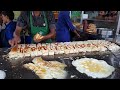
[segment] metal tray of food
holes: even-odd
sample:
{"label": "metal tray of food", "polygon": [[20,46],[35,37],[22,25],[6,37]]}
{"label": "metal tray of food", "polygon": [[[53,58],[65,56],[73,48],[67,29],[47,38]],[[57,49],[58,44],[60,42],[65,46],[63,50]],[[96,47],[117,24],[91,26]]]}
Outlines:
{"label": "metal tray of food", "polygon": [[[105,60],[108,64],[113,66],[114,68],[115,66],[115,71],[108,77],[105,79],[120,79],[120,61],[119,56],[117,59],[112,53],[108,52],[110,53],[97,53],[93,52],[95,53],[83,54],[75,54],[63,55],[47,56],[40,56],[44,59],[43,60],[51,61],[50,60],[54,61],[55,60],[66,64],[68,66],[65,69],[68,73],[67,77],[64,79],[94,79],[90,77],[89,77],[85,74],[83,74],[77,71],[75,67],[72,65],[72,61],[77,59],[78,58],[84,58],[82,57],[93,58],[103,60]],[[7,72],[8,77],[6,78],[15,79],[39,79],[39,78],[34,72],[23,67],[24,64],[32,62],[32,61],[34,57],[32,58],[33,57],[28,57],[15,60],[10,61],[5,59],[6,58],[1,57],[2,62],[3,61],[10,62],[10,64],[6,65],[5,64],[3,68],[6,68],[6,66],[11,66],[8,69],[9,72]],[[2,52],[6,51],[3,49],[1,50],[0,51],[0,56],[7,54]]]}
{"label": "metal tray of food", "polygon": [[[108,64],[114,67],[115,67],[115,71],[108,77],[105,79],[120,79],[120,64],[119,60],[114,57],[114,55],[110,54],[112,55],[108,54],[110,55],[99,56],[101,55],[96,55],[92,56],[94,55],[82,56],[76,56],[78,57],[74,56],[76,57],[64,58],[58,58],[53,60],[55,60],[66,64],[67,66],[65,69],[68,73],[67,77],[64,79],[94,79],[90,77],[89,77],[85,74],[83,74],[77,71],[75,67],[72,65],[72,61],[77,59],[78,58],[88,57],[89,58],[93,58],[105,60]],[[22,72],[26,70],[26,69],[22,67],[23,64],[31,62],[32,58],[30,61],[29,57],[27,61],[27,58],[23,63],[22,61],[21,66],[19,63],[19,66],[14,69],[14,70],[18,71],[16,70],[17,68],[19,72],[15,72],[20,74],[16,76],[22,75],[19,77],[24,78],[28,78],[29,75],[32,75],[27,73],[29,72]],[[41,57],[45,60],[48,60],[49,61],[54,59],[45,58],[47,57]],[[21,68],[23,71],[20,71]],[[32,71],[30,72],[32,73]]]}
{"label": "metal tray of food", "polygon": [[[47,57],[42,57],[43,59],[48,61],[52,60],[53,61],[55,60],[66,64],[67,66],[65,69],[68,73],[67,77],[64,79],[94,79],[90,77],[89,77],[85,74],[83,74],[77,71],[75,67],[72,65],[72,61],[77,59],[80,58],[86,57],[89,58],[93,58],[105,60],[108,64],[114,67],[115,67],[115,71],[108,77],[105,79],[120,79],[120,63],[118,59],[113,55],[111,54],[106,55],[102,56],[104,55],[93,55],[77,56],[65,58],[61,58],[51,59]],[[18,65],[14,67],[12,73],[12,77],[13,75],[14,79],[39,79],[39,77],[33,72],[24,68],[23,65],[27,63],[30,63],[32,60],[32,58],[25,58],[21,63],[17,64]]]}

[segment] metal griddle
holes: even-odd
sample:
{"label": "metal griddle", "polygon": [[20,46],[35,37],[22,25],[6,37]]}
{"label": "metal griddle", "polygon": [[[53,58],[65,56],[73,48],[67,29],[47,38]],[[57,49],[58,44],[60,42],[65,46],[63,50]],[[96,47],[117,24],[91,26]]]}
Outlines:
{"label": "metal griddle", "polygon": [[[105,79],[120,79],[120,51],[114,53],[116,56],[115,56],[110,52],[109,51],[105,53],[100,53],[96,52],[92,53],[85,53],[73,54],[65,55],[67,54],[62,55],[46,56],[41,56],[44,60],[51,61],[49,60],[53,61],[56,60],[60,62],[64,63],[68,66],[64,69],[68,72],[68,74],[66,78],[67,79],[94,79],[91,77],[89,77],[85,74],[83,74],[77,71],[75,67],[72,65],[72,61],[77,59],[80,58],[86,57],[91,58],[95,58],[101,60],[101,59],[106,61],[109,65],[111,65],[115,67],[115,71],[110,76],[106,78],[102,78]],[[0,65],[2,68],[0,68],[0,69],[4,70],[8,70],[6,71],[7,75],[6,79],[39,79],[39,78],[35,73],[30,70],[28,70],[22,66],[26,63],[28,63],[32,62],[32,61],[34,57],[28,57],[15,60],[8,60],[5,58],[1,56],[4,55],[5,55],[9,52],[3,52],[7,50],[5,49],[0,49],[0,63],[5,63],[2,65]],[[117,58],[115,57],[117,56]]]}

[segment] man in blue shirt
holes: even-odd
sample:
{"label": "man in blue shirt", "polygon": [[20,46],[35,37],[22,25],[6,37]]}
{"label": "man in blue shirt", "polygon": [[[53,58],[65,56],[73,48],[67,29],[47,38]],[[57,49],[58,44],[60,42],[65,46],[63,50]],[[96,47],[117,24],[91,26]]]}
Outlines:
{"label": "man in blue shirt", "polygon": [[4,24],[6,24],[5,30],[2,30],[1,33],[1,37],[2,47],[10,47],[10,44],[13,42],[11,41],[13,38],[13,33],[15,30],[16,26],[16,22],[13,21],[14,17],[14,15],[13,11],[2,11],[2,19]]}
{"label": "man in blue shirt", "polygon": [[73,25],[69,15],[70,15],[70,12],[68,11],[60,11],[59,13],[58,20],[56,26],[56,41],[59,42],[69,42],[70,40],[70,30],[75,33],[77,37],[81,37],[80,36],[77,32],[75,27]]}

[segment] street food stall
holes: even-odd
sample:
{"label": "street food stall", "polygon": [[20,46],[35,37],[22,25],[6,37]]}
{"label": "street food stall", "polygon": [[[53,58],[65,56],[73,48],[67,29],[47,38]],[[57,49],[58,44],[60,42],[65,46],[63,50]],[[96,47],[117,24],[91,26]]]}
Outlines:
{"label": "street food stall", "polygon": [[[56,42],[52,43],[48,43],[28,44],[19,44],[11,48],[1,48],[0,51],[0,70],[3,70],[6,74],[6,78],[4,79],[120,79],[120,46],[118,43],[111,40],[106,39],[102,39],[100,40],[87,40],[81,41],[65,42],[58,43]],[[118,31],[117,23],[114,29],[118,33],[117,29]],[[103,28],[102,26],[97,29]],[[110,26],[105,27],[106,28]]]}

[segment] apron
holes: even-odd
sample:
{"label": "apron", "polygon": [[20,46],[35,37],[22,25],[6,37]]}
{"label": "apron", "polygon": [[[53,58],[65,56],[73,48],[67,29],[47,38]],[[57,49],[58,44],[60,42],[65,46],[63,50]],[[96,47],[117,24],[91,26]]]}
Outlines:
{"label": "apron", "polygon": [[[45,13],[43,11],[45,23],[45,26],[41,27],[37,27],[33,26],[32,13],[31,11],[30,13],[30,21],[31,31],[32,39],[32,43],[35,43],[33,39],[34,36],[38,33],[44,36],[48,34],[49,32],[47,20]],[[43,41],[43,43],[52,43],[52,40],[50,39],[46,39],[48,40]]]}

